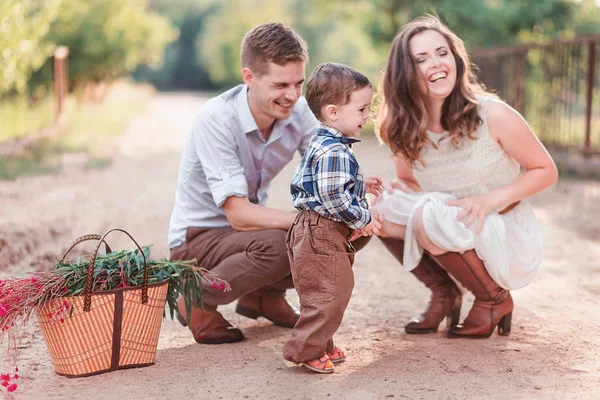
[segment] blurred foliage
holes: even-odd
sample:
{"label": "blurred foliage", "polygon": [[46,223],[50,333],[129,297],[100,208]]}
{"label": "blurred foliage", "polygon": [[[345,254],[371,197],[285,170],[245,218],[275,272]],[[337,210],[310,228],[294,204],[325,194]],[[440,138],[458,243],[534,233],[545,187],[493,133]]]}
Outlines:
{"label": "blurred foliage", "polygon": [[0,5],[0,96],[5,93],[12,90],[22,93],[26,89],[28,80],[33,72],[40,68],[49,56],[54,46],[46,41],[50,25],[57,17],[62,0],[1,0]]}
{"label": "blurred foliage", "polygon": [[311,58],[309,69],[321,62],[332,61],[347,63],[375,78],[383,67],[390,43],[403,24],[425,13],[435,12],[466,42],[468,49],[570,37],[600,32],[600,9],[596,0],[453,0],[433,0],[418,2],[403,0],[177,0],[1,0],[0,8],[0,96],[29,89],[29,95],[44,97],[37,87],[50,83],[52,68],[42,67],[57,44],[69,46],[70,89],[85,87],[90,82],[109,81],[135,69],[135,78],[152,82],[160,89],[208,89],[228,86],[240,81],[239,51],[241,38],[252,27],[264,22],[281,21],[292,27],[307,41]]}
{"label": "blurred foliage", "polygon": [[135,78],[142,81],[149,81],[161,90],[192,89],[210,89],[215,87],[203,65],[204,52],[198,53],[195,45],[197,38],[203,30],[204,24],[207,18],[218,10],[219,0],[178,0],[175,8],[172,0],[149,0],[150,8],[155,12],[168,18],[174,26],[178,27],[180,34],[177,40],[168,45],[164,54],[164,63],[162,68],[158,69],[147,66],[140,66],[134,73]]}
{"label": "blurred foliage", "polygon": [[146,0],[95,0],[91,1],[69,0],[1,0],[0,5],[0,78],[0,97],[27,90],[32,94],[37,93],[40,86],[52,86],[52,68],[44,68],[43,63],[52,64],[51,53],[56,46],[69,46],[69,85],[71,89],[84,88],[89,82],[111,81],[143,64],[159,65],[163,58],[164,49],[168,43],[176,39],[177,31],[166,18],[148,9]]}
{"label": "blurred foliage", "polygon": [[584,34],[600,33],[600,10],[595,0],[461,0],[431,0],[424,2],[396,0],[183,0],[174,8],[170,0],[150,0],[150,7],[157,12],[166,15],[181,32],[179,39],[167,48],[164,67],[158,70],[143,68],[136,72],[136,78],[150,81],[162,89],[201,89],[230,86],[241,81],[239,56],[240,42],[245,32],[258,24],[275,21],[285,22],[294,29],[307,41],[311,60],[308,71],[317,64],[326,61],[347,63],[376,79],[385,62],[390,43],[403,25],[418,16],[428,13],[435,13],[465,41],[468,49],[532,42],[541,42],[558,38],[569,38]]}

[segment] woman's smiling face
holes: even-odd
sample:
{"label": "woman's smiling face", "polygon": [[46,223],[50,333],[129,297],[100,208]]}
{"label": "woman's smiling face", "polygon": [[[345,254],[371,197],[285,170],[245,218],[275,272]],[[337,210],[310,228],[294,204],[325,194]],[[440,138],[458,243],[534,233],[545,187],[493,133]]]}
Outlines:
{"label": "woman's smiling face", "polygon": [[430,98],[443,99],[449,96],[456,84],[457,74],[456,60],[450,49],[448,42],[443,35],[434,30],[427,30],[413,36],[409,42],[410,52],[416,67],[416,70],[419,75],[419,86],[424,95]]}

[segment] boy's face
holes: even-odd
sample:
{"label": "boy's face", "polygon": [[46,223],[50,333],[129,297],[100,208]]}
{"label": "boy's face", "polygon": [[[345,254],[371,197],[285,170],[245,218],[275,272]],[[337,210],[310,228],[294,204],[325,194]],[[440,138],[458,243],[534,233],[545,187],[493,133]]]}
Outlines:
{"label": "boy's face", "polygon": [[371,103],[373,95],[373,90],[371,87],[367,86],[352,93],[348,104],[336,106],[335,119],[329,122],[333,127],[339,130],[344,136],[351,137],[358,137],[360,134],[369,117],[369,107]]}
{"label": "boy's face", "polygon": [[249,102],[255,119],[285,119],[289,117],[294,106],[298,99],[302,94],[302,87],[305,77],[305,64],[300,61],[295,62],[290,62],[282,66],[270,62],[266,73],[259,75],[254,74],[247,68],[243,68],[244,80],[249,88]]}

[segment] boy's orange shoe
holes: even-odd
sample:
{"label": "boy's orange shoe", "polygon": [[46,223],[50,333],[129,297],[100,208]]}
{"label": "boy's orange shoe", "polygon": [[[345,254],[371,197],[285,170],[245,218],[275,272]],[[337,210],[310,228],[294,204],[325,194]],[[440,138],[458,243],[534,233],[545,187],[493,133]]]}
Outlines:
{"label": "boy's orange shoe", "polygon": [[335,346],[333,352],[331,353],[327,353],[327,355],[332,363],[334,364],[344,362],[346,358],[345,354],[339,347]]}
{"label": "boy's orange shoe", "polygon": [[320,358],[311,360],[300,363],[302,365],[308,368],[313,371],[320,373],[334,373],[334,365],[330,360],[327,354],[325,354]]}

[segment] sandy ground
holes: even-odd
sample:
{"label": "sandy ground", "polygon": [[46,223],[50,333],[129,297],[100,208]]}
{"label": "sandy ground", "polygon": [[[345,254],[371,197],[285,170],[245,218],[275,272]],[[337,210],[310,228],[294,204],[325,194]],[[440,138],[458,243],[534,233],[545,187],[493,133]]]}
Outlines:
{"label": "sandy ground", "polygon": [[[222,308],[226,318],[243,330],[248,339],[242,343],[214,346],[196,344],[188,330],[167,319],[163,324],[155,366],[121,371],[88,378],[69,379],[55,374],[37,324],[33,321],[22,345],[18,398],[197,399],[304,399],[323,398],[346,399],[486,399],[523,398],[566,399],[600,399],[600,221],[600,184],[591,182],[563,182],[532,200],[543,229],[546,253],[539,276],[530,286],[513,293],[516,305],[511,336],[480,340],[450,340],[441,332],[429,335],[405,335],[404,324],[424,308],[429,294],[411,275],[404,272],[378,240],[374,240],[355,258],[356,287],[342,326],[335,339],[347,352],[348,360],[331,375],[317,375],[283,361],[280,350],[291,330],[275,327],[265,320],[254,321],[234,314],[234,303]],[[58,176],[35,177],[0,183],[0,275],[22,276],[28,271],[48,268],[75,238],[85,233],[100,233],[113,226],[128,229],[141,244],[154,244],[153,256],[167,255],[166,236],[174,195],[179,160],[185,134],[196,111],[205,99],[200,96],[180,93],[156,95],[145,114],[135,119],[116,147],[118,154],[110,168],[84,171],[79,157],[68,156],[66,170]],[[390,177],[392,169],[385,150],[369,137],[354,148],[367,173]],[[272,186],[270,206],[291,209],[287,186],[296,162],[289,165]],[[114,248],[132,248],[128,241],[116,234],[110,240]],[[468,297],[463,309],[463,317],[472,300]],[[295,292],[289,296],[297,304]]]}

